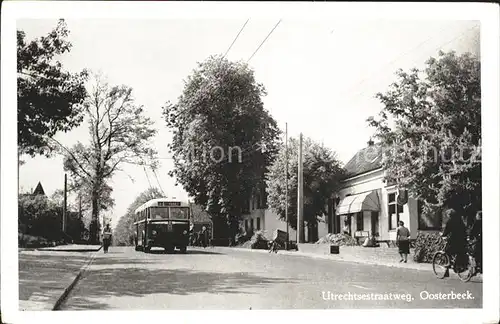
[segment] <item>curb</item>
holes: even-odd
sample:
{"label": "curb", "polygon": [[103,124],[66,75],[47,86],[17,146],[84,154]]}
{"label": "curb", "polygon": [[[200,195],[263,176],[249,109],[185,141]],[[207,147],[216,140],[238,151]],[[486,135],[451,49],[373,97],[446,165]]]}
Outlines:
{"label": "curb", "polygon": [[64,291],[58,299],[55,304],[52,310],[55,311],[60,310],[60,308],[70,293],[76,285],[86,270],[92,263],[96,256],[99,251],[101,250],[102,246],[97,250],[90,250],[96,252],[91,257],[89,261],[80,268],[79,272],[72,282]]}
{"label": "curb", "polygon": [[101,247],[97,249],[77,249],[79,250],[71,249],[46,249],[40,250],[42,249],[37,249],[37,251],[42,251],[61,252],[96,252],[100,251]]}

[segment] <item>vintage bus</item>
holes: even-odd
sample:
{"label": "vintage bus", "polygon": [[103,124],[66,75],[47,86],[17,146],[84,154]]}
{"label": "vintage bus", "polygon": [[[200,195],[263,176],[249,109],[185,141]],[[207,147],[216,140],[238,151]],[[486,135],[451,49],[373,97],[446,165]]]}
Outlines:
{"label": "vintage bus", "polygon": [[186,253],[189,242],[189,232],[191,212],[189,203],[167,198],[161,198],[157,199],[153,199],[145,203],[135,210],[135,220],[134,224],[136,228],[135,247],[137,251],[143,251],[147,253],[154,247],[164,248],[167,253],[173,253],[177,247],[182,253]]}

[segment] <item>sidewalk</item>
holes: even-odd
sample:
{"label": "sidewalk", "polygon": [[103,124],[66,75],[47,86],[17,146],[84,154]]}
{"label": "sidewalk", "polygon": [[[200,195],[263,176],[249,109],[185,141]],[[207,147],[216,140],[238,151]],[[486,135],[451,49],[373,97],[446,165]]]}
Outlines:
{"label": "sidewalk", "polygon": [[[325,251],[329,248],[329,244],[311,244],[306,248],[302,247],[302,251],[300,251],[301,247],[299,245],[299,251],[289,251],[279,250],[277,254],[308,257],[336,261],[376,265],[427,271],[432,271],[432,267],[431,264],[425,263],[417,263],[412,260],[412,255],[408,255],[408,263],[399,263],[400,257],[397,248],[387,248],[383,247],[373,248],[366,248],[359,246],[341,246],[339,250],[340,254],[330,254]],[[268,250],[262,250],[231,247],[213,247],[216,249],[230,249],[258,253],[269,253]]]}
{"label": "sidewalk", "polygon": [[46,310],[52,310],[61,297],[68,293],[81,274],[82,269],[93,259],[100,247],[92,246],[72,246],[68,250],[67,246],[56,251],[52,250],[55,248],[34,250],[19,250],[19,310],[35,311]]}

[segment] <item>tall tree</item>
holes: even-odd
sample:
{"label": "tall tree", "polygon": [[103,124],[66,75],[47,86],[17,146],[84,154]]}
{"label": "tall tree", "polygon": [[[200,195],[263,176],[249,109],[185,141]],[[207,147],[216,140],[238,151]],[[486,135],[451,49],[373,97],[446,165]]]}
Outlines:
{"label": "tall tree", "polygon": [[196,204],[203,206],[211,216],[214,223],[214,236],[225,237],[236,235],[239,218],[252,190],[262,182],[265,174],[276,153],[279,131],[276,122],[264,107],[261,98],[266,94],[263,85],[256,82],[253,72],[245,63],[234,63],[220,57],[210,57],[199,65],[187,79],[184,89],[176,104],[167,103],[163,111],[168,126],[173,132],[173,139],[170,148],[173,153],[174,169],[170,174],[193,197]]}
{"label": "tall tree", "polygon": [[[79,183],[71,179],[70,180],[68,186],[68,210],[74,210],[79,212],[80,208],[81,207],[83,222],[88,225],[92,222],[92,188],[87,185],[89,184]],[[105,182],[100,194],[100,198],[98,202],[100,211],[109,211],[115,206],[115,202],[112,196],[113,189]],[[61,189],[57,189],[50,198],[59,206],[62,206],[64,201],[64,191]],[[81,206],[80,205],[81,200]]]}
{"label": "tall tree", "polygon": [[385,148],[384,163],[388,180],[408,189],[415,196],[424,201],[424,217],[431,217],[444,208],[452,207],[469,216],[481,208],[481,99],[480,60],[470,54],[457,55],[453,52],[446,53],[440,52],[438,58],[430,58],[426,63],[426,68],[421,71],[414,69],[408,72],[398,71],[396,80],[384,95],[380,92],[377,96],[384,106],[377,118],[372,117],[368,119],[369,124],[375,128],[375,140]]}
{"label": "tall tree", "polygon": [[134,221],[135,214],[134,213],[137,208],[148,201],[152,199],[164,197],[159,189],[155,188],[150,188],[138,195],[136,198],[129,206],[125,214],[119,219],[118,223],[115,228],[113,235],[114,243],[118,245],[129,245],[133,244],[132,238],[134,237],[135,229],[133,225]]}
{"label": "tall tree", "polygon": [[110,189],[106,182],[118,171],[123,171],[121,167],[125,164],[147,165],[153,168],[157,167],[156,152],[150,143],[156,132],[153,126],[153,122],[149,117],[145,116],[143,107],[136,104],[132,95],[132,88],[125,86],[111,86],[102,80],[101,76],[96,76],[84,106],[89,125],[90,145],[85,145],[79,142],[70,149],[59,146],[65,155],[64,168],[71,173],[76,184],[81,188],[88,188],[92,207],[92,219],[90,233],[92,242],[97,243],[98,218],[102,200]]}
{"label": "tall tree", "polygon": [[[304,221],[308,227],[314,230],[317,226],[318,218],[326,214],[325,206],[327,205],[327,201],[334,193],[340,189],[340,181],[344,178],[345,172],[335,154],[332,150],[315,141],[310,138],[303,139],[303,168],[304,190]],[[286,198],[288,198],[288,210],[289,223],[292,228],[296,229],[297,223],[297,202],[298,180],[298,161],[299,141],[295,138],[290,138],[288,149],[288,197],[285,196],[286,180],[286,150],[283,146],[278,156],[270,168],[267,178],[268,205],[279,215],[280,219],[285,220]]]}
{"label": "tall tree", "polygon": [[60,131],[67,131],[81,123],[83,119],[82,110],[82,104],[86,96],[86,91],[84,83],[87,76],[86,71],[74,74],[64,71],[61,63],[55,57],[69,52],[72,45],[67,39],[69,32],[64,20],[60,20],[56,28],[47,35],[30,41],[26,41],[25,32],[17,30],[17,55],[18,141],[19,153],[34,156],[38,154],[50,154],[51,146],[47,139]]}

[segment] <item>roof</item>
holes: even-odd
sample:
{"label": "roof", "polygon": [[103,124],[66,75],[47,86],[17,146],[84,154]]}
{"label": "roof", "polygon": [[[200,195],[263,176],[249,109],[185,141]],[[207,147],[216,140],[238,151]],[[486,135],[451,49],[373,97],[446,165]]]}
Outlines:
{"label": "roof", "polygon": [[159,202],[179,202],[181,203],[180,207],[189,207],[189,204],[173,197],[172,198],[162,197],[164,198],[160,198],[152,199],[143,204],[136,209],[134,213],[137,213],[149,207],[159,206],[158,205]]}
{"label": "roof", "polygon": [[379,145],[371,145],[365,148],[364,148],[357,152],[351,160],[345,165],[345,169],[349,178],[378,169],[382,167],[382,147]]}
{"label": "roof", "polygon": [[42,185],[39,181],[33,193],[33,195],[45,195],[45,193]]}

